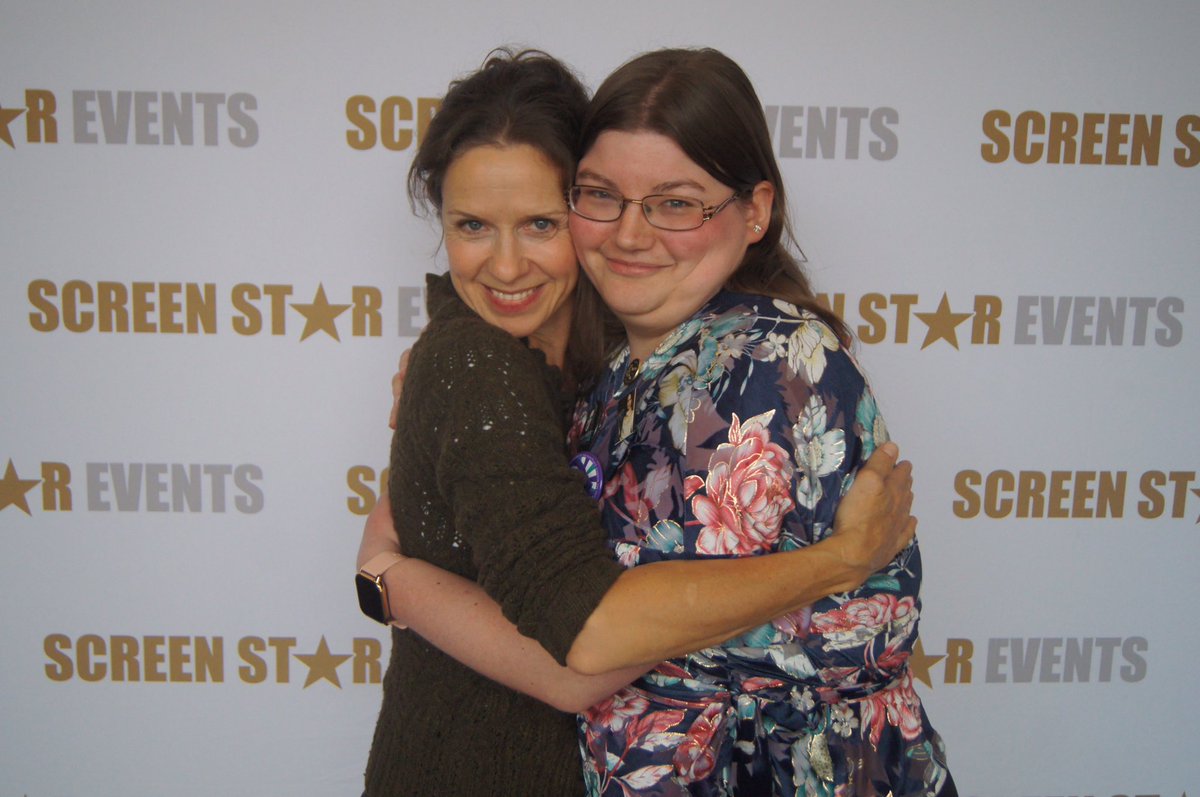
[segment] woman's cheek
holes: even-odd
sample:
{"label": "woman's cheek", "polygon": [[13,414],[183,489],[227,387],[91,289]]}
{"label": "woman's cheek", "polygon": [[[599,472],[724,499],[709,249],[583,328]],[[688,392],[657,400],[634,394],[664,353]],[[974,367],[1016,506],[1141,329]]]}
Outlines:
{"label": "woman's cheek", "polygon": [[597,223],[582,219],[576,215],[572,215],[569,221],[569,229],[575,250],[580,260],[584,261],[589,253],[594,252],[603,236],[597,228]]}

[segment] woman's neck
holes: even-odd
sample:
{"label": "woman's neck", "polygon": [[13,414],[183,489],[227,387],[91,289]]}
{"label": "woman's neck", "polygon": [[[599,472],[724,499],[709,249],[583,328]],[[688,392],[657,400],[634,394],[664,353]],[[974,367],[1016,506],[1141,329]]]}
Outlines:
{"label": "woman's neck", "polygon": [[662,341],[666,338],[666,334],[648,337],[629,334],[628,339],[631,358],[636,360],[643,361],[647,359],[655,350]]}
{"label": "woman's neck", "polygon": [[[631,357],[643,361],[654,353],[661,344],[679,328],[693,318],[712,300],[716,293],[706,298],[684,317],[667,327],[660,326],[663,319],[648,315],[639,316],[618,314],[618,318],[624,327]],[[675,315],[683,311],[676,307]]]}
{"label": "woman's neck", "polygon": [[552,328],[544,327],[530,334],[527,339],[530,347],[542,351],[549,365],[560,368],[564,366],[567,346],[570,334],[569,322],[566,326],[556,325]]}
{"label": "woman's neck", "polygon": [[528,340],[530,347],[541,351],[544,355],[548,364],[555,367],[562,368],[565,361],[565,356],[566,346],[564,340],[560,345],[553,341],[549,342],[539,339],[536,335],[531,335]]}
{"label": "woman's neck", "polygon": [[652,354],[667,337],[678,328],[678,324],[666,329],[641,327],[635,325],[625,324],[627,340],[630,349],[631,357],[643,361]]}

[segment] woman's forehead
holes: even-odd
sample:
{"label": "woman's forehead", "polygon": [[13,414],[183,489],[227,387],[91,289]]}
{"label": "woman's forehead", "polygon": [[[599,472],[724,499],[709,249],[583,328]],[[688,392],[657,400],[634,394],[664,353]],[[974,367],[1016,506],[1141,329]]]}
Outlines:
{"label": "woman's forehead", "polygon": [[602,132],[580,160],[575,182],[599,181],[601,185],[626,188],[635,186],[646,193],[668,193],[682,189],[709,190],[722,184],[688,156],[671,137],[648,130],[630,131],[611,130]]}
{"label": "woman's forehead", "polygon": [[561,175],[556,165],[537,149],[528,145],[497,146],[481,145],[461,153],[451,164],[447,171],[443,192],[443,213],[468,214],[542,214],[560,211],[564,204]]}

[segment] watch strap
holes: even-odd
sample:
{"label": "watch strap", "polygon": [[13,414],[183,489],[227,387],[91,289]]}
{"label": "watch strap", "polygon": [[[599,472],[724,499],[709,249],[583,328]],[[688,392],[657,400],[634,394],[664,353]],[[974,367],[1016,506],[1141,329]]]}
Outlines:
{"label": "watch strap", "polygon": [[386,551],[375,555],[366,561],[361,567],[359,572],[373,580],[381,578],[386,571],[396,564],[404,560],[405,557],[400,553],[392,551]]}
{"label": "watch strap", "polygon": [[392,551],[385,551],[371,557],[359,568],[359,574],[373,582],[378,590],[381,600],[385,622],[397,628],[406,630],[407,626],[394,622],[391,611],[391,604],[389,592],[383,582],[385,572],[406,559],[402,554]]}

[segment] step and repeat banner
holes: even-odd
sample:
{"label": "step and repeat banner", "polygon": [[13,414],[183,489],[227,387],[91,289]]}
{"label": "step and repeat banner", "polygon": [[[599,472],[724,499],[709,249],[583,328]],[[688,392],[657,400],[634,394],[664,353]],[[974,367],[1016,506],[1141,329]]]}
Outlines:
{"label": "step and repeat banner", "polygon": [[387,459],[391,371],[424,324],[423,273],[444,269],[433,224],[412,215],[403,193],[405,170],[447,83],[501,44],[537,45],[570,62],[592,87],[631,54],[666,45],[715,45],[739,61],[757,84],[794,205],[794,222],[816,286],[850,324],[893,433],[916,466],[926,605],[914,674],[964,795],[1200,796],[1192,677],[1200,646],[1193,610],[1200,550],[1200,456],[1196,414],[1200,337],[1200,5],[1193,3],[973,3],[855,4],[675,2],[553,5],[534,3],[39,3],[0,1],[0,373],[0,797],[179,797],[187,795],[358,795],[389,649],[386,634],[359,614],[350,581],[362,520],[376,500]]}

